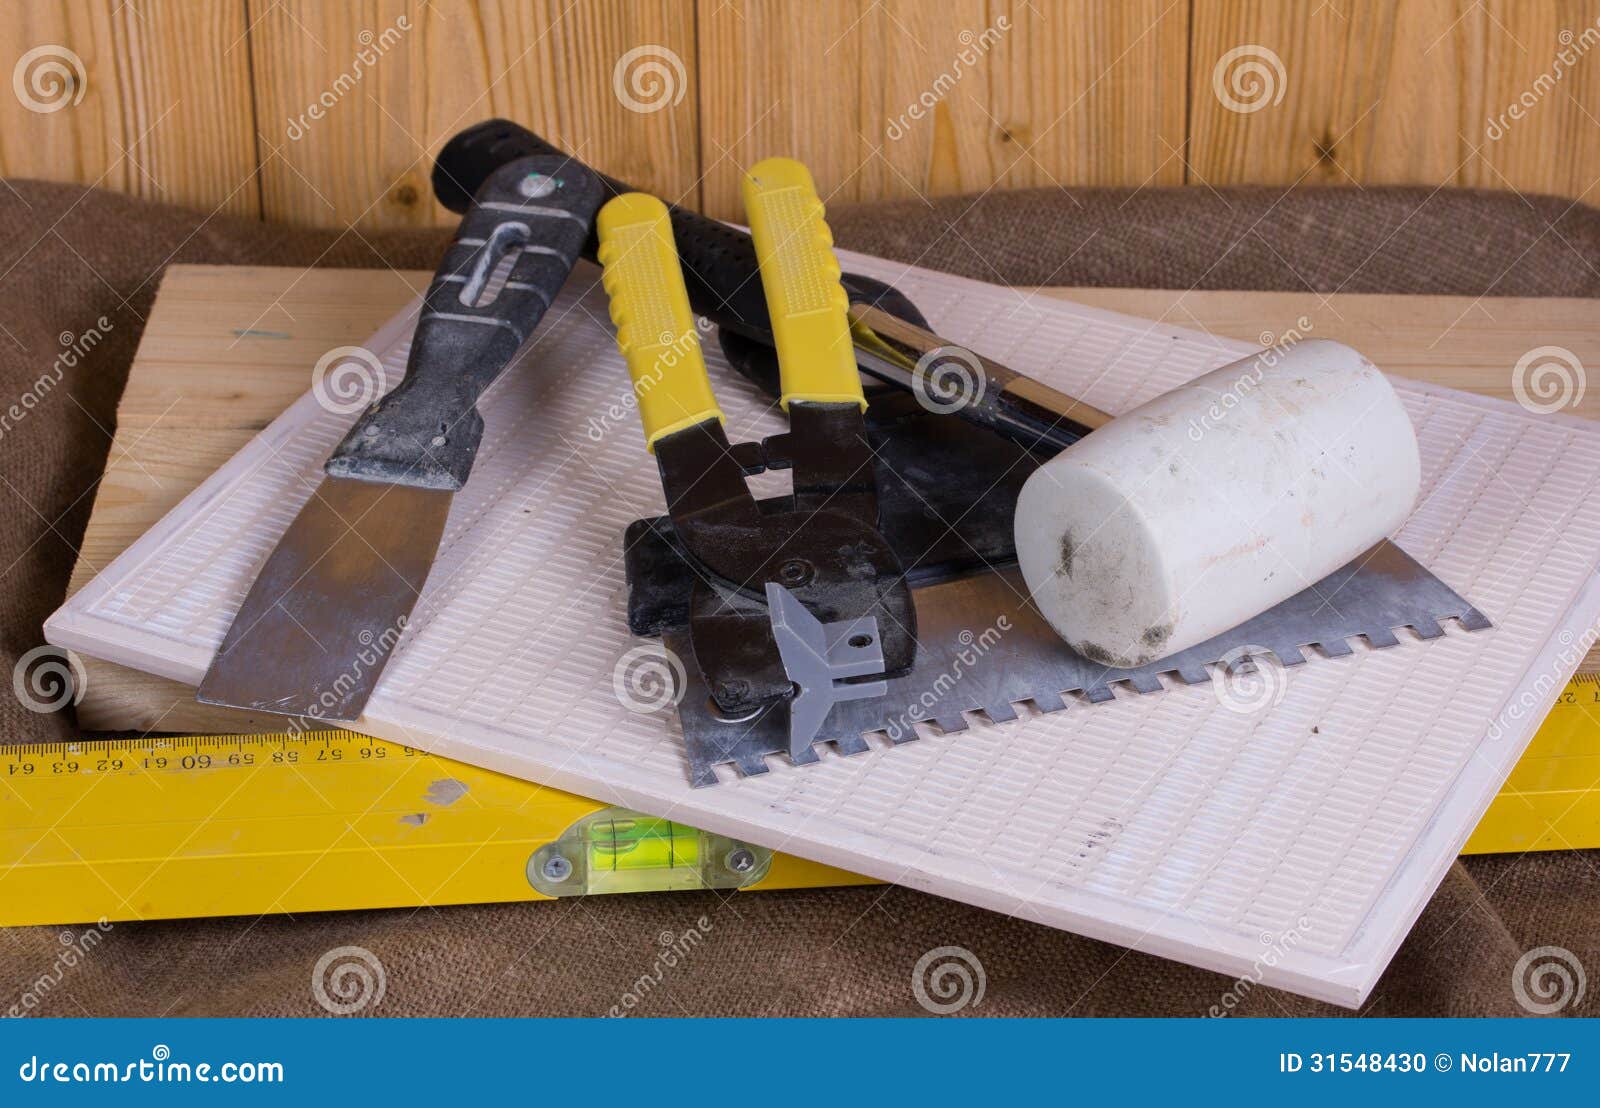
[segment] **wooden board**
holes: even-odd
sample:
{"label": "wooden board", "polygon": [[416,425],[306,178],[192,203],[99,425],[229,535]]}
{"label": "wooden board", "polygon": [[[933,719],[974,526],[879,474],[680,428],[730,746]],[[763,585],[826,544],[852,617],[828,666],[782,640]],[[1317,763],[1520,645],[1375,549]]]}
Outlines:
{"label": "wooden board", "polygon": [[[307,270],[281,268],[174,266],[168,270],[129,377],[111,455],[72,580],[74,592],[310,386],[311,366],[333,346],[358,343],[424,288],[429,275],[422,272]],[[1138,290],[1052,289],[1039,292],[1250,341],[1292,329],[1357,345],[1391,372],[1489,395],[1510,398],[1513,366],[1530,348],[1559,344],[1588,365],[1600,365],[1600,314],[1591,300],[1474,300],[1469,298]],[[271,730],[272,719],[196,705],[190,688],[139,672],[85,658],[88,683],[77,713],[85,729],[182,731]],[[1589,390],[1572,411],[1600,418],[1600,396]]]}

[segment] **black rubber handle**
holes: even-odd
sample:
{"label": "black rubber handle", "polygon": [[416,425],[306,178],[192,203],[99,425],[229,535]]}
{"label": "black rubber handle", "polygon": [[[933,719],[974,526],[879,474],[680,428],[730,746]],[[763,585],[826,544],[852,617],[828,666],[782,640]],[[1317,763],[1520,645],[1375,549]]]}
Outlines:
{"label": "black rubber handle", "polygon": [[[674,236],[692,309],[722,328],[771,344],[770,322],[753,245],[748,233],[668,202]],[[581,164],[526,128],[505,119],[493,119],[476,125],[452,137],[439,154],[431,177],[437,199],[452,211],[462,211],[479,183],[511,159],[537,154],[569,157],[569,164]],[[883,301],[886,310],[911,303],[881,281],[846,273],[841,280],[852,299],[875,303],[892,292],[896,302]],[[608,197],[639,189],[594,170]],[[583,256],[593,261],[597,242],[591,234]]]}
{"label": "black rubber handle", "polygon": [[[485,176],[425,296],[402,383],[371,407],[336,449],[324,468],[329,475],[454,491],[465,485],[484,430],[476,401],[503,371],[540,321],[574,267],[605,193],[598,179],[581,164],[562,157],[536,156],[516,158]],[[493,276],[511,254],[516,253],[502,287],[491,293]]]}

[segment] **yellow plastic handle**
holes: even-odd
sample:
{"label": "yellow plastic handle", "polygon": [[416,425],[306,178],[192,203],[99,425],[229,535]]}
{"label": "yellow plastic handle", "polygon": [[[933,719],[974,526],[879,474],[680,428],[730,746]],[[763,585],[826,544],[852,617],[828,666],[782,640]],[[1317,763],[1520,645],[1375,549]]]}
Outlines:
{"label": "yellow plastic handle", "polygon": [[724,420],[712,391],[674,243],[668,210],[658,198],[640,193],[628,193],[615,197],[600,209],[596,222],[603,285],[608,294],[610,315],[617,328],[617,342],[632,379],[648,448],[653,452],[658,439],[710,419]]}
{"label": "yellow plastic handle", "polygon": [[767,158],[749,170],[743,181],[743,197],[753,239],[779,360],[782,404],[786,410],[791,402],[854,402],[866,408],[856,363],[847,313],[849,300],[840,282],[840,267],[832,249],[832,237],[811,175],[803,164],[788,158]]}

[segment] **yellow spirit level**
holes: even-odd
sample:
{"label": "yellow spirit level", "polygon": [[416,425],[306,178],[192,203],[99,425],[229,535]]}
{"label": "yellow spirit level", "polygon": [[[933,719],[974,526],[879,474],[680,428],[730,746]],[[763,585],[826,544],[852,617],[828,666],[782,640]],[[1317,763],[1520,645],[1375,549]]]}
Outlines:
{"label": "yellow spirit level", "polygon": [[348,731],[293,735],[215,736],[0,746],[0,926],[517,901],[591,893],[706,888],[746,891],[867,883],[845,872]]}
{"label": "yellow spirit level", "polygon": [[[344,730],[291,735],[213,736],[0,746],[0,926],[539,900],[583,894],[701,889],[748,891],[872,883],[857,875]],[[1600,847],[1600,674],[1570,681],[1463,851],[1470,854]]]}

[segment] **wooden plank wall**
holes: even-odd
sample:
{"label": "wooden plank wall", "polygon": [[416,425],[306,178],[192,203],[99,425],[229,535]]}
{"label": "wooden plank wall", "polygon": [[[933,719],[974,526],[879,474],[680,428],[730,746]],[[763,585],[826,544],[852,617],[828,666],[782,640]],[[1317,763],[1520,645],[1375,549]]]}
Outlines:
{"label": "wooden plank wall", "polygon": [[792,153],[811,164],[826,195],[851,200],[1060,185],[1413,184],[1547,191],[1594,203],[1600,171],[1600,55],[1600,0],[338,0],[9,0],[0,24],[0,61],[12,66],[13,96],[0,92],[0,174],[75,181],[265,219],[362,229],[446,223],[426,184],[431,156],[454,129],[495,113],[524,122],[611,172],[721,216],[737,216],[737,171],[767,153]]}

